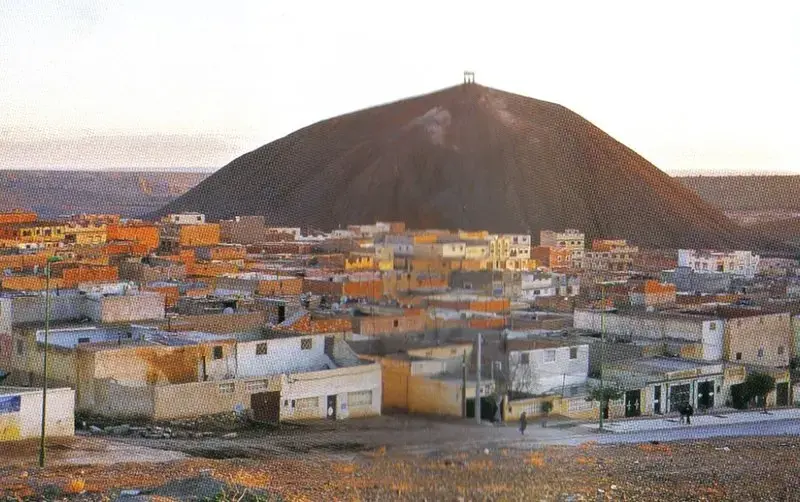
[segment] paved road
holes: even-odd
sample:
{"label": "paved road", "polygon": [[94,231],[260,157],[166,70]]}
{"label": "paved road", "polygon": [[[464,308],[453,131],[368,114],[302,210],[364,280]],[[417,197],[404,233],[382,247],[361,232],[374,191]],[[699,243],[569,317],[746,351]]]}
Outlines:
{"label": "paved road", "polygon": [[695,440],[722,437],[800,435],[800,420],[794,419],[773,421],[728,424],[724,425],[713,425],[696,427],[692,425],[677,429],[672,429],[614,434],[593,435],[593,439],[605,444],[646,442],[651,440],[666,441]]}

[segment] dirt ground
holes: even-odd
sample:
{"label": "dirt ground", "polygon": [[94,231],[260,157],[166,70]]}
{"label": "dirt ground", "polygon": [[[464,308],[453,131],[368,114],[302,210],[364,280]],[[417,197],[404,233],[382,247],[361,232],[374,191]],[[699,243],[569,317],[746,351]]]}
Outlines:
{"label": "dirt ground", "polygon": [[[0,458],[0,493],[12,500],[115,500],[121,489],[148,490],[172,482],[170,498],[154,497],[135,500],[191,500],[190,488],[199,486],[194,478],[209,477],[228,485],[266,490],[286,501],[391,501],[395,500],[432,501],[594,501],[598,500],[695,501],[800,501],[800,438],[745,438],[673,443],[604,446],[588,441],[578,446],[554,446],[509,448],[466,442],[458,448],[447,446],[422,450],[407,450],[394,445],[374,447],[371,443],[341,445],[339,451],[319,449],[282,454],[257,449],[239,458],[209,458],[133,445],[115,438],[80,437],[50,442],[50,468],[36,469],[36,443],[31,442],[3,448]],[[229,456],[220,440],[214,440],[219,457]],[[63,494],[72,480],[81,480],[71,487],[81,495]],[[326,431],[307,431],[302,435],[307,439]],[[184,450],[191,450],[191,445],[208,443],[186,440]],[[257,437],[244,437],[241,443],[254,442]],[[269,443],[270,435],[263,436],[258,443]],[[292,433],[301,446],[304,440]]]}

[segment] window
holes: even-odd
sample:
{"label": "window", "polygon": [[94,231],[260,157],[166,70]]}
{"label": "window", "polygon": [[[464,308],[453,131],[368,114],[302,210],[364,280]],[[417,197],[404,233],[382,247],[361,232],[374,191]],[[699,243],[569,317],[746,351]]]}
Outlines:
{"label": "window", "polygon": [[393,327],[395,328],[399,327],[399,320],[395,319],[393,322]]}
{"label": "window", "polygon": [[716,322],[711,322],[709,325],[709,329],[713,331],[717,329],[717,327]]}
{"label": "window", "polygon": [[779,346],[777,351],[778,355],[783,355],[784,353],[784,348],[783,346]]}
{"label": "window", "polygon": [[256,355],[266,355],[268,352],[268,346],[267,342],[261,342],[256,345]]}
{"label": "window", "polygon": [[526,365],[530,364],[530,360],[529,353],[525,352],[527,353],[521,353],[520,356],[520,364],[522,364]]}
{"label": "window", "polygon": [[319,407],[319,397],[310,397],[308,398],[302,398],[296,400],[296,409],[301,410],[310,410]]}
{"label": "window", "polygon": [[214,360],[218,360],[223,358],[223,350],[222,346],[214,346],[213,351],[213,358]]}
{"label": "window", "polygon": [[263,380],[258,380],[256,381],[245,382],[245,390],[250,393],[263,392],[267,390],[268,386],[267,381]]}
{"label": "window", "polygon": [[578,357],[578,348],[576,347],[570,347],[570,359],[577,359]]}
{"label": "window", "polygon": [[546,363],[551,362],[555,362],[556,360],[556,350],[546,350],[544,354],[544,362]]}
{"label": "window", "polygon": [[284,407],[288,407],[289,406],[289,402],[288,400],[284,400]]}
{"label": "window", "polygon": [[201,221],[201,216],[197,216],[196,219],[197,221]]}
{"label": "window", "polygon": [[89,337],[79,337],[77,341],[78,344],[86,343],[90,343],[91,342],[91,338]]}
{"label": "window", "polygon": [[312,338],[302,338],[301,341],[301,350],[311,350],[313,345],[313,343]]}
{"label": "window", "polygon": [[737,352],[735,358],[738,361],[742,359],[742,354],[741,352]]}
{"label": "window", "polygon": [[222,383],[218,385],[218,387],[219,393],[224,394],[232,394],[234,391],[234,383]]}
{"label": "window", "polygon": [[763,348],[759,348],[757,353],[757,357],[760,358],[762,358],[764,354],[764,350]]}
{"label": "window", "polygon": [[364,406],[372,406],[372,390],[366,390],[368,391],[349,392],[347,395],[347,403],[349,407]]}

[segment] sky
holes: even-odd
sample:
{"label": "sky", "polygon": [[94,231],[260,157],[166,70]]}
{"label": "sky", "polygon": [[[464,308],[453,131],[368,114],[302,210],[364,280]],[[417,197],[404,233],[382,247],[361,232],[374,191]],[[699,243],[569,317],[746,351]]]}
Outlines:
{"label": "sky", "polygon": [[459,84],[464,70],[474,70],[477,83],[564,105],[589,120],[670,174],[773,173],[800,174],[800,154],[795,146],[800,114],[800,6],[790,1],[733,2],[727,1],[528,1],[408,0],[404,2],[276,0],[185,1],[115,0],[104,1],[0,0],[0,168],[215,170],[240,155],[309,124],[347,112]]}

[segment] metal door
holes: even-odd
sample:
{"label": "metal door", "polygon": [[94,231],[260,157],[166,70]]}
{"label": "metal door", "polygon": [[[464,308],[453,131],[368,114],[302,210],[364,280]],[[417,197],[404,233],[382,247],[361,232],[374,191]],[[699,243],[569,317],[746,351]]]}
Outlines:
{"label": "metal door", "polygon": [[662,414],[661,403],[661,393],[662,388],[660,384],[654,387],[654,393],[653,408],[654,414]]}
{"label": "metal door", "polygon": [[327,397],[327,418],[335,420],[336,419],[337,403],[337,395],[332,395]]}
{"label": "metal door", "polygon": [[698,398],[697,405],[699,409],[706,409],[714,407],[714,381],[705,381],[698,384]]}
{"label": "metal door", "polygon": [[279,422],[280,416],[280,403],[281,399],[280,392],[269,392],[255,393],[251,395],[251,408],[253,411],[253,417],[255,421],[275,423]]}
{"label": "metal door", "polygon": [[776,384],[776,406],[781,407],[789,405],[789,383],[784,382]]}
{"label": "metal door", "polygon": [[641,407],[640,402],[641,390],[633,390],[625,392],[625,417],[635,417],[641,415]]}

